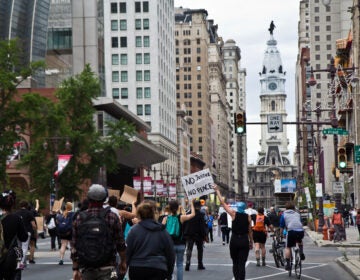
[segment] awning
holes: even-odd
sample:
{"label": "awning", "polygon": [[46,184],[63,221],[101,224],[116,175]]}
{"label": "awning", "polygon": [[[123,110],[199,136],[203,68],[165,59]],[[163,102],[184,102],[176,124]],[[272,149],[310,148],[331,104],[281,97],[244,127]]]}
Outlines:
{"label": "awning", "polygon": [[134,168],[138,168],[144,166],[150,166],[157,163],[161,163],[169,158],[159,150],[155,145],[148,141],[142,139],[134,135],[130,141],[129,149],[118,149],[117,154],[118,163],[122,164],[126,166]]}

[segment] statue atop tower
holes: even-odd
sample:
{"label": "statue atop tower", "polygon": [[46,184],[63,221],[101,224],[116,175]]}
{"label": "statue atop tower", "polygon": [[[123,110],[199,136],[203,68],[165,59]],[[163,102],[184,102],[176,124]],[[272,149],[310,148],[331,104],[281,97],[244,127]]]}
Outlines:
{"label": "statue atop tower", "polygon": [[270,33],[270,35],[273,35],[273,31],[275,28],[276,27],[273,21],[271,21],[269,29],[268,29]]}

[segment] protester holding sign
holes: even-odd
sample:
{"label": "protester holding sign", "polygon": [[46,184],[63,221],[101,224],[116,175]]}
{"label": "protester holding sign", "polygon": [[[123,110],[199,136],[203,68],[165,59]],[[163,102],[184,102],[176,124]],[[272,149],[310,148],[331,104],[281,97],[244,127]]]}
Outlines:
{"label": "protester holding sign", "polygon": [[245,213],[246,204],[242,202],[237,203],[237,210],[232,209],[229,205],[227,205],[221,195],[220,191],[215,184],[213,187],[218,197],[226,212],[231,216],[232,222],[232,233],[230,243],[230,255],[232,259],[233,263],[233,275],[236,280],[241,280],[245,279],[245,267],[249,253],[249,251],[253,246],[253,240],[251,224],[251,219],[249,215]]}

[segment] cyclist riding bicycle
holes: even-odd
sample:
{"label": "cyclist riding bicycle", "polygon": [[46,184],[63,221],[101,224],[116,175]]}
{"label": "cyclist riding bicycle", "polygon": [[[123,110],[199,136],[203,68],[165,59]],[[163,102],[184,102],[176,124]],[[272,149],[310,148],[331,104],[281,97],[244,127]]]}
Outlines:
{"label": "cyclist riding bicycle", "polygon": [[305,260],[305,256],[303,251],[303,247],[302,240],[304,236],[304,231],[300,215],[299,213],[295,211],[295,207],[294,202],[290,201],[285,204],[286,209],[282,215],[280,219],[280,228],[283,230],[285,227],[287,230],[286,243],[285,254],[286,264],[285,269],[290,271],[291,267],[290,263],[291,259],[291,248],[296,246],[298,244],[300,256],[301,260]]}

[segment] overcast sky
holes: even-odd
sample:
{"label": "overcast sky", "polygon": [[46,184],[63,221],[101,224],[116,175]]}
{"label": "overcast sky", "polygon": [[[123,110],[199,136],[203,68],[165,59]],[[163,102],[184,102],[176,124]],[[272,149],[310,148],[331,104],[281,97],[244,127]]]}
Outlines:
{"label": "overcast sky", "polygon": [[[287,97],[286,104],[288,116],[287,121],[295,121],[295,66],[297,54],[299,10],[299,0],[258,0],[254,1],[236,0],[175,0],[175,6],[180,7],[194,9],[206,9],[208,12],[208,19],[214,19],[214,24],[218,24],[218,33],[224,40],[233,39],[241,51],[241,68],[246,68],[247,72],[246,84],[247,104],[246,112],[247,116],[247,121],[255,122],[260,121],[260,100],[259,95],[260,91],[259,72],[261,72],[264,53],[267,47],[266,43],[269,38],[269,33],[268,29],[271,21],[273,20],[276,27],[274,31],[274,37],[277,41],[277,46],[282,58],[283,68],[286,73],[286,91]],[[259,125],[247,125],[247,134],[248,163],[255,163],[260,148],[259,141],[261,137]],[[295,136],[295,125],[286,125],[287,135],[290,141],[289,147],[291,163],[293,163],[293,154],[296,145]]]}

